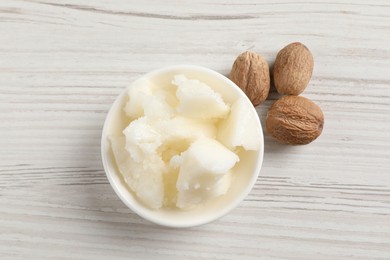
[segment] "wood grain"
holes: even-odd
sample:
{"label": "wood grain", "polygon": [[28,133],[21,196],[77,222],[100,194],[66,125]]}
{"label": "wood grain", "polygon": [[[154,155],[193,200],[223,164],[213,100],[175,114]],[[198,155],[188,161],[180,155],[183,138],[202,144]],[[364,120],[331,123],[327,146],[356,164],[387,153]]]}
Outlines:
{"label": "wood grain", "polygon": [[[83,259],[176,259],[239,259],[278,258],[289,259],[390,259],[390,3],[386,1],[349,0],[339,1],[240,1],[230,0],[182,2],[177,0],[156,1],[16,0],[1,0],[0,8],[0,257],[6,259],[58,259],[62,258]],[[127,84],[147,71],[168,65],[184,63],[203,65],[227,75],[236,56],[247,49],[259,52],[272,64],[279,49],[293,41],[301,41],[312,50],[315,60],[314,74],[309,86],[302,95],[311,99],[321,106],[325,115],[325,128],[320,138],[310,145],[297,147],[280,145],[265,134],[265,162],[255,187],[247,198],[237,209],[214,223],[191,229],[168,229],[151,224],[132,213],[114,193],[105,176],[100,159],[100,135],[105,116],[112,102]],[[273,92],[267,101],[256,109],[263,123],[267,108],[279,97]]]}

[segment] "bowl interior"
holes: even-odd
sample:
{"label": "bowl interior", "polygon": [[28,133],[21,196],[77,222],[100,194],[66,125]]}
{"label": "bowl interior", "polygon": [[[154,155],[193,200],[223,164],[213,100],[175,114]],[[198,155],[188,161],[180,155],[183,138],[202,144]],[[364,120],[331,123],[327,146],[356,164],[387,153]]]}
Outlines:
{"label": "bowl interior", "polygon": [[[112,106],[107,116],[104,126],[102,137],[102,154],[103,164],[108,178],[116,193],[125,204],[136,213],[142,217],[148,220],[161,225],[173,227],[189,227],[207,223],[216,219],[224,215],[238,205],[250,191],[254,184],[260,171],[263,157],[263,135],[261,131],[261,144],[259,151],[247,151],[240,157],[240,161],[233,170],[233,179],[232,184],[227,194],[211,200],[201,205],[189,210],[175,209],[168,209],[164,208],[156,210],[150,209],[139,202],[131,190],[129,189],[116,166],[115,160],[107,137],[110,135],[120,135],[129,122],[124,113],[123,108],[127,101],[127,91],[125,90],[118,97]],[[240,97],[244,97],[252,108],[252,112],[256,114],[255,118],[260,129],[261,130],[261,125],[255,110],[246,95],[232,82],[224,76],[214,71],[204,68],[196,66],[176,66],[154,71],[143,76],[158,84],[171,84],[174,75],[183,74],[188,78],[193,79],[197,79],[207,84],[222,95],[223,99],[230,104]]]}

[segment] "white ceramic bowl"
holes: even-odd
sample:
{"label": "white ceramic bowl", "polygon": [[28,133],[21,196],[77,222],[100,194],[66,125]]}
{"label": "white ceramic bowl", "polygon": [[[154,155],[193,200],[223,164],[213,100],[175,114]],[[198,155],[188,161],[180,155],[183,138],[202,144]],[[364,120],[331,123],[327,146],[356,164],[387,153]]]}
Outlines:
{"label": "white ceramic bowl", "polygon": [[101,144],[101,150],[103,165],[109,181],[115,191],[119,197],[130,209],[143,218],[160,225],[171,227],[188,227],[200,225],[213,221],[225,215],[233,209],[248,195],[255,183],[260,171],[263,159],[264,144],[263,139],[263,134],[260,122],[255,109],[247,97],[240,88],[227,78],[219,73],[203,67],[188,65],[180,65],[159,69],[146,74],[142,76],[147,78],[154,82],[161,84],[170,84],[174,75],[182,74],[191,79],[197,79],[207,84],[222,95],[225,102],[231,103],[240,97],[244,98],[251,110],[255,115],[256,123],[261,131],[261,140],[260,149],[257,151],[246,152],[245,156],[241,156],[239,164],[235,167],[234,177],[231,187],[225,195],[218,197],[192,209],[187,210],[173,209],[163,209],[154,210],[147,207],[140,203],[130,189],[129,189],[117,168],[114,157],[112,153],[108,139],[108,135],[119,135],[127,125],[123,108],[127,100],[127,90],[124,90],[117,98],[113,104],[106,118],[103,129]]}

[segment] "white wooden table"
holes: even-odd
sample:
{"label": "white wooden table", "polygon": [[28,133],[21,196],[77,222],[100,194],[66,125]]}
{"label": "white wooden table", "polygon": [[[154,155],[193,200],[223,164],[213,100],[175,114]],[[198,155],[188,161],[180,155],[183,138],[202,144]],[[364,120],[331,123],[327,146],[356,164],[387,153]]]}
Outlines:
{"label": "white wooden table", "polygon": [[[326,1],[254,1],[214,0],[186,2],[177,0],[162,1],[88,0],[0,0],[0,259],[56,259],[61,258],[84,259],[186,259],[212,258],[249,259],[253,258],[334,259],[390,259],[390,2],[362,0]],[[130,211],[118,198],[107,181],[100,159],[100,135],[105,116],[112,102],[128,83],[145,72],[168,65],[184,63],[201,65],[227,74],[236,56],[247,49],[261,53],[272,64],[279,49],[293,41],[301,41],[311,49],[315,58],[315,68],[313,78],[303,95],[317,102],[325,112],[325,127],[322,136],[310,145],[295,147],[280,145],[265,134],[265,162],[255,187],[245,201],[231,213],[214,223],[190,229],[167,229],[145,221]],[[263,123],[267,108],[278,97],[274,92],[265,103],[257,108]]]}

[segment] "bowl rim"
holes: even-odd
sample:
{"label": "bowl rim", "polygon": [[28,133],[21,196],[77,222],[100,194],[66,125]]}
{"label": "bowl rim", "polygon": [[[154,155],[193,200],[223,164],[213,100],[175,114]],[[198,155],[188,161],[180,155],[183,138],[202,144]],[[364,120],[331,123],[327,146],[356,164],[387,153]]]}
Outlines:
{"label": "bowl rim", "polygon": [[[117,195],[124,204],[135,213],[142,218],[159,225],[174,228],[185,228],[203,225],[214,221],[226,215],[240,204],[248,195],[253,188],[260,173],[262,167],[264,156],[264,135],[261,123],[259,117],[255,116],[256,123],[260,129],[261,137],[260,147],[256,159],[256,164],[250,180],[245,186],[245,190],[239,193],[239,196],[235,198],[232,202],[228,204],[215,214],[210,215],[210,218],[204,220],[188,222],[189,223],[176,223],[173,221],[168,221],[155,216],[144,211],[134,204],[127,200],[122,194],[120,188],[112,176],[114,174],[121,174],[117,172],[111,173],[109,166],[110,155],[107,152],[107,141],[109,124],[108,124],[118,105],[118,104],[126,93],[128,88],[132,83],[141,78],[149,78],[155,75],[162,74],[174,70],[194,70],[202,72],[218,78],[226,82],[230,87],[234,88],[238,94],[252,104],[246,94],[232,81],[221,73],[202,66],[185,64],[179,64],[164,67],[150,71],[137,77],[128,84],[117,96],[115,100],[111,105],[109,110],[105,118],[101,136],[101,156],[104,170],[111,186]],[[254,106],[250,106],[252,111],[255,115],[259,115],[258,114]],[[134,194],[130,194],[135,200]]]}

